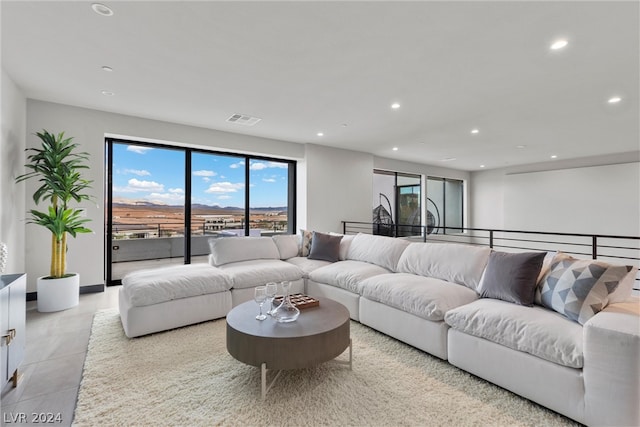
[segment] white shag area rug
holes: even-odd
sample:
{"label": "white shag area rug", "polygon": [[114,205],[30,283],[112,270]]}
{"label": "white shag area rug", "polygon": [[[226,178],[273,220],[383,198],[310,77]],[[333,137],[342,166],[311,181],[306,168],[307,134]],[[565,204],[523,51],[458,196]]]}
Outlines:
{"label": "white shag area rug", "polygon": [[[350,323],[353,346],[353,369],[329,362],[311,369],[283,371],[264,401],[260,395],[260,369],[234,360],[227,352],[224,319],[130,340],[124,334],[117,310],[99,311],[95,316],[74,418],[74,425],[81,426],[165,426],[169,425],[190,426],[240,425],[257,426],[303,425],[342,426],[547,426],[578,425],[568,419],[454,367],[445,362],[355,322]],[[347,352],[338,358],[347,359]]]}

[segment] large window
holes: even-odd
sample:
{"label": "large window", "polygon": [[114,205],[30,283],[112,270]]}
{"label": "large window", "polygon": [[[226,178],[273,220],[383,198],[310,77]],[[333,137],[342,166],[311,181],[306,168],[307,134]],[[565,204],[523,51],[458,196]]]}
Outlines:
{"label": "large window", "polygon": [[426,202],[427,230],[427,234],[445,234],[449,233],[462,232],[463,222],[463,210],[464,190],[463,181],[443,178],[432,177],[428,177],[426,185],[427,187],[427,204]]}
{"label": "large window", "polygon": [[288,160],[258,157],[112,139],[107,139],[108,178],[106,191],[107,199],[107,282],[116,285],[127,272],[143,268],[177,263],[208,262],[208,239],[239,235],[256,236],[295,232],[295,178],[296,162]]}
{"label": "large window", "polygon": [[375,234],[399,237],[421,235],[421,211],[422,201],[421,176],[417,175],[379,170],[374,170],[373,189],[373,227],[372,232]]}

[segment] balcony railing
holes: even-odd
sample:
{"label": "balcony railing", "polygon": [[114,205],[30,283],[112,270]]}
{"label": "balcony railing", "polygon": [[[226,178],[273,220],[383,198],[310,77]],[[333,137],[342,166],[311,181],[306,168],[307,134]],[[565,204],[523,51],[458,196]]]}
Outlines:
{"label": "balcony railing", "polygon": [[[531,231],[459,227],[442,227],[434,228],[427,226],[420,226],[396,224],[380,224],[352,221],[342,221],[343,234],[354,234],[361,233],[382,235],[426,242],[450,242],[487,246],[494,249],[511,252],[534,251],[560,251],[579,258],[589,258],[617,264],[640,266],[640,236],[628,236]],[[634,284],[634,290],[640,291],[640,272]]]}

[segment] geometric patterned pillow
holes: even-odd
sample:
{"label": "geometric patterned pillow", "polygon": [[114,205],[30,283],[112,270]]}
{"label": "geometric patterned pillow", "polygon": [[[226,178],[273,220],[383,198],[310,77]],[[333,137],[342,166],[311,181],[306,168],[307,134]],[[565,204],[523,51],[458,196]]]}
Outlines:
{"label": "geometric patterned pillow", "polygon": [[572,258],[556,260],[542,281],[541,294],[542,305],[558,312],[570,319],[582,324],[606,307],[609,297],[629,271],[631,267],[625,266],[615,266],[596,260],[580,260]]}

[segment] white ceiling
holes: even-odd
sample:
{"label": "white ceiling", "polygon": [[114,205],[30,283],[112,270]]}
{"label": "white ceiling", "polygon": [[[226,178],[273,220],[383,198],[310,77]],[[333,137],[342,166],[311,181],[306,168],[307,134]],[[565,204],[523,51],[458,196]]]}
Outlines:
{"label": "white ceiling", "polygon": [[[551,154],[559,160],[640,151],[639,109],[640,15],[639,2],[523,2],[455,2],[328,2],[101,1],[115,11],[112,17],[99,16],[86,1],[1,1],[2,36],[2,67],[30,98],[294,142],[322,144],[373,153],[380,156],[464,170],[477,170],[550,161]],[[229,123],[226,119],[236,112],[263,119],[252,128]],[[561,51],[550,51],[551,42],[565,37],[570,44]],[[616,105],[606,103],[613,94],[623,97]],[[402,105],[396,111],[389,107],[394,101]],[[101,70],[104,64],[113,68],[112,73]],[[114,96],[101,95],[102,90],[113,91]]]}

